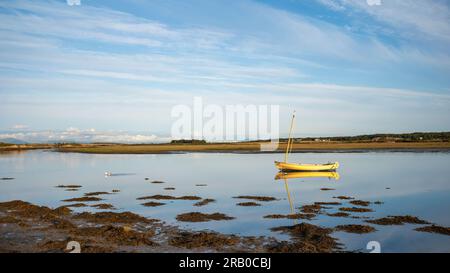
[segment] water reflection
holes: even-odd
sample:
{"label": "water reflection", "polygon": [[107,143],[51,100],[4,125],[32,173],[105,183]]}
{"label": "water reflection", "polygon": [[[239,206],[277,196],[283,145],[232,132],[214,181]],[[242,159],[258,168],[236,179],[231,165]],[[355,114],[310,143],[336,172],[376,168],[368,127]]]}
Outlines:
{"label": "water reflection", "polygon": [[323,177],[332,179],[339,180],[340,177],[338,172],[280,172],[275,176],[275,180],[285,179],[308,178],[316,178],[318,177],[325,178]]}
{"label": "water reflection", "polygon": [[[43,206],[56,207],[68,204],[60,200],[79,197],[89,192],[121,190],[117,193],[103,196],[104,202],[116,207],[118,212],[130,211],[146,217],[159,219],[168,224],[196,230],[212,230],[223,233],[247,236],[272,236],[282,240],[290,239],[287,235],[270,231],[275,227],[292,225],[292,219],[286,218],[273,219],[263,218],[267,215],[285,215],[301,206],[322,202],[338,201],[333,196],[349,196],[370,202],[383,201],[383,205],[372,205],[374,211],[366,214],[374,219],[392,215],[411,215],[444,226],[450,226],[450,185],[447,173],[450,160],[450,153],[392,153],[384,152],[362,153],[304,153],[291,155],[293,161],[327,162],[332,158],[346,167],[339,170],[339,174],[332,172],[297,172],[277,174],[274,182],[273,154],[242,154],[198,153],[143,155],[101,155],[30,151],[21,153],[0,154],[0,177],[16,178],[10,182],[0,180],[0,202],[22,200]],[[332,234],[350,250],[365,249],[368,240],[377,240],[383,245],[383,252],[418,251],[423,252],[450,252],[450,236],[414,231],[415,226],[377,226],[377,232],[363,235],[338,232]],[[160,207],[146,207],[136,198],[159,194],[170,194],[176,196],[191,195],[214,199],[215,203],[200,207],[194,206],[192,201],[177,200]],[[209,213],[219,212],[235,217],[235,220],[188,223],[176,221],[176,215],[194,211]],[[329,217],[325,214],[319,214],[309,223],[329,228],[340,225],[365,223],[360,218]],[[232,197],[237,195],[270,196],[279,201],[265,202],[256,207],[239,207]],[[78,192],[66,191],[54,186],[74,184],[82,186]],[[105,170],[115,174],[131,174],[135,175],[102,177]],[[338,205],[326,210],[329,214],[339,212]],[[99,211],[91,207],[75,209],[78,211]],[[153,180],[164,181],[166,184],[152,184]],[[165,187],[174,187],[174,192],[165,191]],[[325,187],[334,188],[334,191],[321,191]],[[197,184],[208,184],[198,188]],[[348,201],[342,201],[346,206]]]}
{"label": "water reflection", "polygon": [[[290,214],[294,216],[295,212],[294,205],[292,199],[289,189],[288,180],[291,179],[296,179],[305,178],[300,182],[305,182],[305,180],[307,180],[311,178],[327,178],[330,180],[332,179],[339,180],[340,177],[338,172],[333,171],[333,172],[278,172],[274,179],[277,180],[284,180],[284,184],[287,195],[287,198],[289,202],[290,208]],[[294,224],[297,224],[297,219],[294,219]]]}

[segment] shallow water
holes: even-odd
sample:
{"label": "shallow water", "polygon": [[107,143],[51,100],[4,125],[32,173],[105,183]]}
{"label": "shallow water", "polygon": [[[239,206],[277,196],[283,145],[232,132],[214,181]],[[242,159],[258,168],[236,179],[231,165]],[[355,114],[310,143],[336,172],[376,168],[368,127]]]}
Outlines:
{"label": "shallow water", "polygon": [[[289,214],[291,210],[285,180],[273,180],[277,172],[273,164],[273,160],[282,160],[283,154],[257,154],[205,153],[142,155],[97,155],[43,151],[0,154],[0,177],[13,177],[15,180],[0,180],[0,202],[18,199],[52,207],[68,204],[60,200],[82,196],[85,192],[120,190],[118,194],[102,195],[105,200],[97,203],[111,203],[120,211],[131,211],[148,217],[162,219],[168,223],[199,230],[206,229],[243,235],[266,235],[286,239],[290,238],[270,231],[271,227],[294,224],[305,220],[275,219],[264,219],[263,216],[270,214]],[[447,175],[450,165],[450,153],[369,152],[365,153],[304,153],[291,155],[291,161],[318,162],[339,161],[341,166],[339,170],[340,179],[316,178],[299,178],[286,180],[295,211],[301,205],[324,201],[339,201],[332,196],[345,195],[368,201],[383,201],[381,205],[369,205],[375,212],[351,214],[376,218],[391,215],[412,215],[442,226],[450,226],[450,180]],[[407,225],[398,226],[383,226],[373,225],[378,231],[363,235],[338,232],[332,234],[349,250],[367,251],[366,244],[370,241],[379,241],[382,252],[450,252],[450,236],[419,232],[413,229],[422,225]],[[138,197],[155,194],[163,194],[176,196],[191,195],[216,199],[215,203],[200,207],[192,206],[196,201],[161,201],[167,204],[159,207],[144,207]],[[178,213],[197,211],[208,213],[220,212],[237,218],[230,221],[216,221],[197,223],[176,222],[175,218]],[[364,219],[338,218],[319,215],[309,223],[330,227],[342,224],[360,224]],[[277,201],[261,202],[261,207],[239,207],[235,203],[251,201],[231,198],[240,195],[260,195],[277,197]],[[83,186],[79,191],[68,191],[54,187],[61,184],[75,184]],[[165,184],[151,184],[153,180],[165,181]],[[114,176],[104,177],[105,171],[110,171]],[[324,187],[337,189],[332,191],[320,191]],[[165,191],[164,187],[176,187],[171,191]],[[77,211],[96,209],[88,208],[77,208]],[[201,188],[195,184],[208,184]],[[337,208],[326,211],[336,212]],[[348,202],[342,199],[344,206]]]}

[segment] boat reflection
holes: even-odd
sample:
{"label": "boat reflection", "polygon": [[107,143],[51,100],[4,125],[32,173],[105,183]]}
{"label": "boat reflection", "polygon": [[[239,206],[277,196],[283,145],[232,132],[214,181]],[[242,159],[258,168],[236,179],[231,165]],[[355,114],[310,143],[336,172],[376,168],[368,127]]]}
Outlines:
{"label": "boat reflection", "polygon": [[280,172],[275,176],[275,180],[285,179],[306,178],[323,177],[332,179],[339,180],[340,177],[338,172]]}
{"label": "boat reflection", "polygon": [[[329,180],[333,179],[338,181],[340,177],[338,172],[278,172],[274,179],[277,180],[284,180],[285,187],[290,207],[290,211],[291,215],[295,215],[295,211],[292,197],[291,196],[289,189],[288,180],[291,179],[296,179],[303,178],[302,182],[310,178],[328,178]],[[294,219],[294,224],[297,224],[297,219]]]}

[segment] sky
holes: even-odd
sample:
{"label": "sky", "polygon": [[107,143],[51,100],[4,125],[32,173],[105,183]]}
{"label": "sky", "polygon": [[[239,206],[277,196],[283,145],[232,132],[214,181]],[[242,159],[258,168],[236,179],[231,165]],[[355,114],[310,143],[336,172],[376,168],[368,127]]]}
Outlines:
{"label": "sky", "polygon": [[296,136],[325,136],[426,131],[450,131],[450,0],[421,1],[413,0],[248,0],[238,1],[204,0],[175,1],[171,0],[145,0],[109,1],[80,0],[80,5],[70,5],[65,1],[6,1],[0,0],[0,138],[16,138],[28,141],[64,140],[138,142],[168,141],[172,124],[171,109],[178,104],[192,105],[194,97],[202,97],[204,104],[233,105],[280,105],[280,136],[286,136],[292,111],[297,110]]}

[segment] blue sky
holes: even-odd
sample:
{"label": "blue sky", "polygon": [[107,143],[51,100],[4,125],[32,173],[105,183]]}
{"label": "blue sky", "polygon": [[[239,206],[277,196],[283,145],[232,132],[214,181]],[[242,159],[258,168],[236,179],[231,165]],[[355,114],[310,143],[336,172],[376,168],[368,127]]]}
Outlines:
{"label": "blue sky", "polygon": [[74,138],[93,134],[101,138],[120,136],[118,140],[150,141],[169,136],[172,121],[170,109],[177,104],[191,105],[194,96],[202,96],[206,104],[278,104],[281,108],[281,135],[285,134],[291,111],[296,108],[299,116],[297,135],[350,135],[380,132],[450,131],[450,1],[381,0],[381,5],[368,5],[366,0],[204,1],[147,1],[139,0],[117,1],[95,1],[81,0],[81,6],[70,6],[64,1],[0,1],[0,131],[0,137],[14,137],[25,139],[68,136]]}

